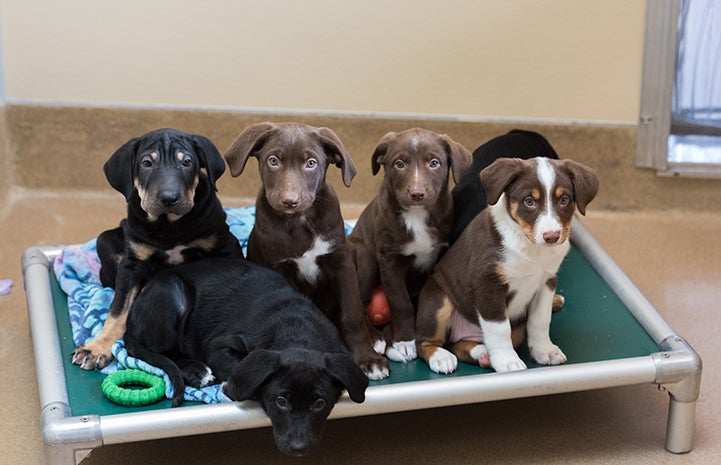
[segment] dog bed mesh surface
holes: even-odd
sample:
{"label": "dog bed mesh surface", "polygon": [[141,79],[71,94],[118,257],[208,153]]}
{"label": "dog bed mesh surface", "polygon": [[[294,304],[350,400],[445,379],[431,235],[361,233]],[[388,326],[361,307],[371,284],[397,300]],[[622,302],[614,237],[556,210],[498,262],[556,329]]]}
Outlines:
{"label": "dog bed mesh surface", "polygon": [[[631,315],[620,300],[576,248],[572,248],[559,271],[558,292],[566,298],[565,308],[552,316],[551,339],[567,354],[569,364],[649,355],[658,349],[654,341]],[[100,286],[98,276],[99,264],[95,250],[95,239],[83,245],[66,247],[55,261],[55,278],[53,282],[53,296],[63,354],[70,354],[75,346],[93,338],[100,331],[114,291]],[[121,339],[112,347],[116,360],[102,372],[89,372],[72,365],[69,356],[64,358],[64,367],[72,411],[75,415],[119,413],[133,411],[133,407],[122,407],[110,402],[101,394],[100,385],[105,375],[122,368],[137,368],[166,377],[166,400],[149,406],[134,409],[159,409],[169,407],[172,388],[163,371],[128,356]],[[431,372],[425,363],[417,360],[409,363],[391,363],[391,376],[384,380],[371,382],[371,386],[492,373],[492,370],[461,363],[458,370],[449,376]],[[248,208],[226,209],[227,222],[245,250],[247,239],[254,222],[254,209]],[[228,401],[219,389],[219,384],[199,390],[186,386],[185,399],[190,406],[195,402],[213,403]],[[526,347],[521,347],[518,352],[530,368],[538,367],[530,358]]]}

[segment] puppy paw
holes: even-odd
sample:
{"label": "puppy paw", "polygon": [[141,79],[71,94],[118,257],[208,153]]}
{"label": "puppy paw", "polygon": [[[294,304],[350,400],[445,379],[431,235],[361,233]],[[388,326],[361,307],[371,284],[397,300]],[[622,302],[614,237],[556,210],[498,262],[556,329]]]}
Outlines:
{"label": "puppy paw", "polygon": [[373,345],[373,348],[376,353],[380,355],[384,355],[386,350],[386,345],[387,347],[386,341],[382,339],[378,339],[380,340],[375,341]]}
{"label": "puppy paw", "polygon": [[447,350],[442,348],[438,348],[429,359],[428,362],[429,368],[436,373],[448,374],[454,372],[457,368],[458,361],[456,356]]}
{"label": "puppy paw", "polygon": [[186,385],[194,387],[199,389],[210,385],[215,382],[215,378],[210,367],[201,362],[195,361],[185,364],[180,368],[183,372],[183,377]]}
{"label": "puppy paw", "polygon": [[526,365],[513,350],[505,351],[497,352],[491,355],[490,360],[492,368],[497,372],[508,372],[528,369]]}
{"label": "puppy paw", "polygon": [[472,349],[469,353],[472,358],[477,361],[480,366],[484,368],[491,368],[491,362],[489,353],[487,347],[483,344],[479,344]]}
{"label": "puppy paw", "polygon": [[110,349],[104,350],[93,349],[90,345],[81,345],[76,347],[72,355],[72,363],[78,365],[85,370],[99,370],[107,366],[114,358],[110,351]]}
{"label": "puppy paw", "polygon": [[417,358],[416,345],[415,340],[408,341],[402,341],[394,342],[391,346],[386,349],[386,355],[390,360],[398,362],[408,362]]}
{"label": "puppy paw", "polygon": [[548,347],[536,348],[534,347],[530,350],[532,358],[539,364],[544,365],[557,365],[565,363],[567,360],[566,356],[557,345],[551,344]]}
{"label": "puppy paw", "polygon": [[359,366],[366,375],[370,380],[380,380],[386,378],[390,375],[390,370],[388,362],[385,358],[380,358],[378,359],[370,360],[359,364]]}

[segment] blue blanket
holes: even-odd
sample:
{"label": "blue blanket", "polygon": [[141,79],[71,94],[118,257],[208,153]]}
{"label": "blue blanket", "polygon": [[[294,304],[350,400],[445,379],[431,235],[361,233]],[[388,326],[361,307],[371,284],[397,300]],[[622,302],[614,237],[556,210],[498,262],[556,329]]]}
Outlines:
{"label": "blue blanket", "polygon": [[[76,345],[83,344],[95,338],[100,332],[105,321],[114,293],[113,288],[106,288],[101,285],[99,277],[100,264],[96,249],[96,238],[81,245],[65,247],[55,261],[54,270],[61,289],[68,295],[68,303],[73,339]],[[164,377],[166,385],[166,398],[172,398],[173,388],[167,375],[161,370],[141,360],[129,356],[121,339],[113,345],[112,350],[115,360],[102,370],[106,375],[118,370],[136,368]],[[247,241],[255,221],[255,207],[250,207],[224,209],[227,216],[226,220],[232,234],[238,239],[244,254],[247,254]],[[199,389],[185,386],[184,400],[208,403],[226,402],[230,400],[220,391],[220,383]],[[346,234],[350,234],[351,228],[347,223],[345,227]]]}
{"label": "blue blanket", "polygon": [[[100,264],[96,249],[96,238],[84,244],[65,247],[54,263],[54,270],[61,288],[68,295],[68,303],[73,339],[76,345],[85,343],[94,338],[101,330],[107,315],[109,306],[114,296],[114,289],[102,287],[99,277]],[[136,368],[164,377],[166,384],[166,397],[171,398],[173,393],[172,385],[164,372],[140,360],[129,356],[121,339],[114,344],[112,350],[115,360],[102,371],[107,374],[121,369]],[[254,206],[235,209],[225,209],[230,230],[239,240],[244,253],[246,253],[247,240],[255,220]],[[221,392],[219,383],[200,389],[185,386],[184,400],[208,403],[224,402],[230,400]]]}

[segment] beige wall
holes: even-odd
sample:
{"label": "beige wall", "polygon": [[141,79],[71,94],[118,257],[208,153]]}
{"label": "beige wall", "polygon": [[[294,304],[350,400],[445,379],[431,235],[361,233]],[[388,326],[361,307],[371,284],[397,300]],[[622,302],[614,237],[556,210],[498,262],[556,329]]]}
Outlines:
{"label": "beige wall", "polygon": [[11,102],[65,102],[85,104],[178,105],[279,109],[453,115],[474,118],[551,119],[637,123],[639,106],[645,0],[606,0],[598,2],[570,0],[288,0],[266,1],[129,0],[118,2],[90,0],[1,0],[0,13],[7,100]]}

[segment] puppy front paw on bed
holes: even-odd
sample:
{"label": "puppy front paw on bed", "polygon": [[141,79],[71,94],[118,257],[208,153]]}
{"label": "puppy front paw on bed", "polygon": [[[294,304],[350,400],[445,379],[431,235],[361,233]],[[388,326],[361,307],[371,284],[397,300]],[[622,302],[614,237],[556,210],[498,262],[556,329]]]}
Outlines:
{"label": "puppy front paw on bed", "polygon": [[[356,267],[359,288],[364,304],[369,305],[378,286],[382,286],[390,309],[390,321],[384,328],[385,355],[392,361],[407,362],[417,358],[415,331],[416,300],[423,284],[441,254],[445,250],[453,220],[452,198],[449,188],[450,176],[456,182],[464,175],[471,163],[471,156],[468,150],[449,136],[421,128],[411,128],[400,132],[389,132],[379,140],[371,159],[371,168],[374,175],[383,170],[383,181],[377,194],[362,212],[348,240]],[[376,348],[384,345],[376,340]]]}
{"label": "puppy front paw on bed", "polygon": [[539,157],[530,159],[500,158],[481,171],[480,179],[490,205],[475,216],[439,262],[420,294],[417,327],[420,355],[434,371],[443,372],[454,370],[452,360],[440,350],[449,345],[459,361],[483,365],[483,361],[473,348],[484,344],[492,368],[499,372],[523,370],[527,366],[514,350],[526,336],[533,361],[542,365],[558,365],[567,361],[566,354],[551,341],[549,334],[552,313],[563,305],[563,299],[556,295],[557,279],[556,274],[570,247],[570,231],[575,211],[585,214],[586,207],[598,191],[599,179],[591,168],[570,160],[558,160]]}

